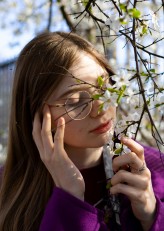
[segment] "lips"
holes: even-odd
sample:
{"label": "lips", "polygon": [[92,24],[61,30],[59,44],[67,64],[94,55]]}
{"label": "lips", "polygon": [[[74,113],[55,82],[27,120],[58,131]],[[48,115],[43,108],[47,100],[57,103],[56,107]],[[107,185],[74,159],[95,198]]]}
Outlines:
{"label": "lips", "polygon": [[102,124],[89,132],[91,133],[95,133],[99,134],[104,133],[111,129],[112,125],[112,120],[110,120],[107,122]]}

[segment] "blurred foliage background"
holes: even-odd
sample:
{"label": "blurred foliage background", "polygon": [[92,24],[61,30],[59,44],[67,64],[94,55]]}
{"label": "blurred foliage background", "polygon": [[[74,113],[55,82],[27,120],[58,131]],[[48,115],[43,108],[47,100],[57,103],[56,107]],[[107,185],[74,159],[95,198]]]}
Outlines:
{"label": "blurred foliage background", "polygon": [[[46,31],[74,31],[88,40],[95,45],[96,49],[105,54],[110,63],[115,70],[122,67],[128,69],[135,69],[135,64],[134,55],[131,47],[127,40],[126,36],[122,36],[113,30],[110,30],[110,25],[107,26],[107,21],[111,13],[118,4],[120,6],[121,1],[89,0],[82,1],[72,0],[0,0],[0,23],[1,43],[0,47],[1,51],[0,56],[0,136],[0,161],[3,161],[5,157],[7,143],[8,125],[8,119],[10,111],[10,96],[12,85],[12,81],[14,69],[14,64],[19,53],[23,46],[36,35]],[[164,22],[162,1],[154,0],[148,1],[138,1],[137,6],[139,10],[144,11],[144,15],[149,14],[149,10],[157,11],[158,16],[158,20],[162,33],[156,30],[152,30],[153,37],[147,35],[146,40],[153,44],[148,47],[150,51],[160,55],[162,55],[163,43],[163,22]],[[150,121],[145,117],[142,122],[140,132],[137,139],[150,145],[156,145],[156,142],[152,138]],[[156,56],[151,56],[151,69],[158,73],[155,80],[162,88],[164,84],[163,77],[163,59]],[[163,107],[159,108],[161,109],[153,112],[155,123],[162,137],[164,136]],[[149,58],[141,49],[140,54],[147,63]],[[145,39],[141,37],[142,42],[144,45]],[[153,42],[160,39],[159,43]]]}

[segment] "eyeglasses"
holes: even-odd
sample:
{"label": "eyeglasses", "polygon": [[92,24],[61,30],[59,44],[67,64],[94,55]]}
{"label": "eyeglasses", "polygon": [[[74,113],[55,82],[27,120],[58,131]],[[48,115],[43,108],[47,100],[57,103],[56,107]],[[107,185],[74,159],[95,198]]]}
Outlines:
{"label": "eyeglasses", "polygon": [[91,111],[92,109],[92,105],[93,99],[90,94],[86,91],[79,91],[69,95],[64,104],[49,104],[48,102],[48,105],[55,107],[64,107],[65,109],[65,114],[67,114],[71,119],[76,120],[81,120],[86,118]]}

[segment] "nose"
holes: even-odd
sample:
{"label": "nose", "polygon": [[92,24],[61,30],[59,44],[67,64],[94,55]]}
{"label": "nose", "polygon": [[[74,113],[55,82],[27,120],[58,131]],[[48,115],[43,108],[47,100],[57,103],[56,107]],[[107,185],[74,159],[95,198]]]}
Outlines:
{"label": "nose", "polygon": [[94,117],[101,116],[104,114],[105,114],[105,112],[102,108],[101,110],[101,106],[103,102],[100,100],[93,100],[92,107],[90,114],[90,116],[94,118]]}

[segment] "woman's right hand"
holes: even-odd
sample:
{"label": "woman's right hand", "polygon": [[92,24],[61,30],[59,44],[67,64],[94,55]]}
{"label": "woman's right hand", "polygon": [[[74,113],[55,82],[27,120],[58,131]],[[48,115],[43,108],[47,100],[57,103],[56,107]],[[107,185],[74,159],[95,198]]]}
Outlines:
{"label": "woman's right hand", "polygon": [[65,121],[63,117],[60,117],[58,121],[57,128],[55,133],[54,138],[52,137],[51,126],[51,114],[48,106],[45,104],[43,112],[43,121],[42,126],[37,112],[34,119],[32,135],[39,152],[41,160],[42,160],[52,177],[54,182],[55,186],[61,188],[79,199],[84,200],[85,183],[81,174],[78,169],[70,159],[67,154],[64,148],[64,141]]}

